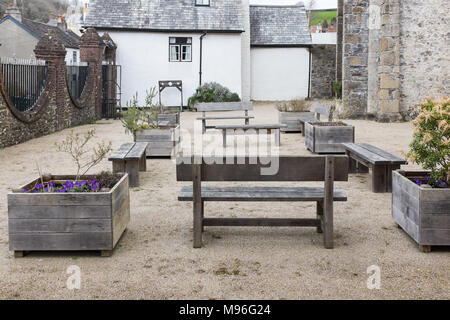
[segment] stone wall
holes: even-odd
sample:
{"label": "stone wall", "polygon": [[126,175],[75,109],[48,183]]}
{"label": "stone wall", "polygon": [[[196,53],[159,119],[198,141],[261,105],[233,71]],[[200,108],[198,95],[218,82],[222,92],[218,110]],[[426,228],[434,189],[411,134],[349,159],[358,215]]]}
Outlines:
{"label": "stone wall", "polygon": [[450,1],[434,0],[421,1],[417,0],[402,0],[400,4],[400,27],[401,31],[400,44],[400,113],[408,119],[408,110],[414,107],[425,97],[431,97],[450,96],[450,31],[449,27],[450,15]]}
{"label": "stone wall", "polygon": [[[67,70],[64,58],[66,51],[63,45],[58,42],[56,35],[49,33],[40,40],[35,50],[37,58],[48,61],[48,72],[46,86],[34,108],[28,112],[21,112],[15,109],[6,93],[0,71],[0,146],[4,147],[13,145],[69,127],[92,122],[95,118],[101,116],[98,112],[101,108],[101,74],[103,42],[94,40],[100,39],[94,29],[87,29],[81,40],[85,46],[82,50],[85,61],[89,61],[89,73],[85,89],[80,99],[74,99],[71,95],[68,88]],[[91,59],[85,58],[89,56]]]}
{"label": "stone wall", "polygon": [[367,116],[368,82],[368,63],[369,41],[369,30],[368,26],[369,10],[369,0],[343,0],[343,46],[342,80],[344,107],[346,116],[354,118],[363,118]]}
{"label": "stone wall", "polygon": [[311,66],[311,97],[319,99],[326,98],[330,98],[333,96],[332,87],[333,82],[335,82],[336,58],[336,45],[314,45],[311,50],[312,57]]}
{"label": "stone wall", "polygon": [[424,98],[430,96],[438,97],[450,94],[450,59],[447,49],[450,45],[450,34],[448,30],[448,21],[450,21],[450,2],[437,0],[424,1],[414,0],[343,0],[344,33],[342,42],[343,64],[343,108],[351,117],[374,117],[379,121],[391,121],[410,120],[413,108]]}

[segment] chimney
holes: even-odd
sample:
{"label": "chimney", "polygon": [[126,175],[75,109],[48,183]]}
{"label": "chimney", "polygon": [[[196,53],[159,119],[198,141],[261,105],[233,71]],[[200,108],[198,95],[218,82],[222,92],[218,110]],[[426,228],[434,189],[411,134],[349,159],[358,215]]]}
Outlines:
{"label": "chimney", "polygon": [[9,4],[7,10],[6,8],[5,14],[6,16],[10,16],[17,20],[17,21],[22,22],[22,15],[20,10],[17,5],[16,0],[14,0],[14,2],[13,4]]}
{"label": "chimney", "polygon": [[65,32],[67,32],[67,23],[64,16],[63,16],[59,18],[58,17],[57,27],[61,30]]}

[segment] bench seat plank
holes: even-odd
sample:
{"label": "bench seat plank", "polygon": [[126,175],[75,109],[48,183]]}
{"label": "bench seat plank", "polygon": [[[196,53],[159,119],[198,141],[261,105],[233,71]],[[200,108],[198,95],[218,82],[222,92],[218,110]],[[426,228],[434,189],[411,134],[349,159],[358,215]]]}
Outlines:
{"label": "bench seat plank", "polygon": [[220,125],[214,126],[214,128],[219,130],[236,129],[250,130],[251,129],[279,129],[287,127],[287,125],[279,124],[257,124],[253,125]]}
{"label": "bench seat plank", "polygon": [[249,111],[253,110],[253,104],[251,103],[239,102],[214,102],[210,103],[199,103],[196,107],[197,111],[202,112],[214,112],[235,111]]}
{"label": "bench seat plank", "polygon": [[146,142],[137,142],[129,152],[126,156],[125,159],[140,159],[143,155],[146,150],[148,143]]}
{"label": "bench seat plank", "polygon": [[363,143],[359,145],[372,152],[381,156],[390,161],[391,161],[391,164],[406,164],[406,161],[403,159],[383,150],[376,147],[372,145],[364,143]]}
{"label": "bench seat plank", "polygon": [[299,120],[301,123],[310,122],[320,122],[320,120],[319,120],[315,117],[300,117]]}
{"label": "bench seat plank", "polygon": [[[201,192],[202,192],[201,197],[203,201],[223,201],[229,202],[233,201],[240,202],[276,202],[287,201],[291,202],[296,201],[322,201],[324,198],[324,188],[318,187],[202,187]],[[193,201],[193,190],[192,186],[186,186],[181,189],[178,198],[179,201]],[[347,201],[347,197],[343,191],[339,190],[334,190],[334,201]]]}
{"label": "bench seat plank", "polygon": [[196,119],[199,120],[232,120],[249,119],[253,119],[256,117],[252,116],[210,116],[206,116],[204,117],[200,117]]}
{"label": "bench seat plank", "polygon": [[120,146],[108,159],[109,161],[116,160],[124,160],[127,155],[133,147],[136,144],[132,142],[128,143],[125,143]]}
{"label": "bench seat plank", "polygon": [[346,150],[351,152],[365,160],[370,163],[374,165],[384,165],[391,164],[391,161],[385,158],[384,157],[374,153],[359,145],[354,143],[342,143],[343,146]]}

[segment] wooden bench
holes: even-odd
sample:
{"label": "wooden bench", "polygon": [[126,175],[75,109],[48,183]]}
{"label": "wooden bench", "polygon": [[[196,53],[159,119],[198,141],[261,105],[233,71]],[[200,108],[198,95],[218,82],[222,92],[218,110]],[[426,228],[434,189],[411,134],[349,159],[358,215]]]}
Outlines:
{"label": "wooden bench", "polygon": [[345,149],[346,154],[349,158],[349,173],[368,173],[370,167],[372,170],[372,191],[376,193],[391,192],[392,190],[392,171],[399,169],[402,164],[406,164],[405,160],[378,148],[368,144],[343,143],[345,144],[342,144]]}
{"label": "wooden bench", "polygon": [[121,145],[119,149],[114,152],[107,160],[112,161],[113,173],[127,172],[129,176],[129,187],[139,187],[139,171],[146,171],[146,150],[148,143],[146,142],[129,142]]}
{"label": "wooden bench", "polygon": [[319,103],[314,103],[313,112],[314,112],[314,116],[305,115],[305,117],[300,117],[299,121],[300,121],[302,136],[305,136],[305,123],[308,122],[320,122],[321,120],[321,115],[324,115],[328,117],[330,116],[330,113],[327,107]]}
{"label": "wooden bench", "polygon": [[[197,111],[202,113],[202,117],[196,119],[202,121],[202,132],[205,133],[207,129],[214,129],[214,126],[207,126],[206,121],[209,120],[245,120],[245,125],[249,125],[249,120],[254,118],[253,116],[249,116],[248,111],[253,110],[253,106],[252,103],[234,102],[220,102],[216,103],[199,103],[196,107]],[[243,111],[245,115],[241,116],[206,116],[206,112],[230,112],[233,111]]]}
{"label": "wooden bench", "polygon": [[[281,157],[265,158],[265,160],[278,161],[279,171],[273,175],[262,175],[261,170],[269,166],[260,163],[250,164],[251,159],[247,157],[231,159],[233,164],[226,164],[226,158],[221,157],[200,159],[195,164],[192,157],[177,157],[177,181],[192,181],[194,185],[183,187],[179,194],[178,201],[193,201],[194,248],[200,248],[202,244],[202,233],[205,226],[258,226],[297,227],[304,226],[317,228],[317,232],[324,233],[324,244],[326,248],[333,248],[333,201],[348,201],[343,191],[334,190],[334,181],[348,181],[348,156],[279,156]],[[316,219],[256,218],[204,218],[205,201],[258,202],[287,202],[310,201],[317,202]],[[209,182],[213,181],[264,182],[287,181],[324,181],[324,187],[262,187],[202,187],[202,181]]]}
{"label": "wooden bench", "polygon": [[220,125],[213,127],[216,129],[222,131],[223,139],[223,146],[226,147],[227,143],[227,133],[235,133],[237,129],[239,131],[241,130],[245,132],[251,130],[255,131],[259,135],[260,130],[265,130],[269,135],[273,131],[275,135],[275,142],[276,146],[280,146],[281,140],[281,136],[280,132],[281,128],[287,127],[286,125],[276,124],[258,124],[256,125]]}

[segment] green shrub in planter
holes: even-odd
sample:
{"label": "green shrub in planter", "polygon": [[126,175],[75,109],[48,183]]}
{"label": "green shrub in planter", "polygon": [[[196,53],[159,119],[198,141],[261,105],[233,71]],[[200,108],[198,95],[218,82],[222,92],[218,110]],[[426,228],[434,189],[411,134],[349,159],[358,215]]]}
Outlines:
{"label": "green shrub in planter", "polygon": [[241,100],[238,94],[232,92],[227,88],[215,82],[210,82],[203,85],[197,88],[197,90],[195,94],[189,98],[189,104],[190,108],[194,108],[197,103],[208,102],[240,102]]}
{"label": "green shrub in planter", "polygon": [[445,184],[444,188],[450,186],[450,97],[445,97],[439,100],[427,99],[421,103],[417,111],[419,114],[413,122],[415,128],[414,131],[413,140],[410,145],[411,150],[408,155],[410,161],[421,165],[426,169],[431,170],[429,182],[428,183],[434,187],[441,187]]}

